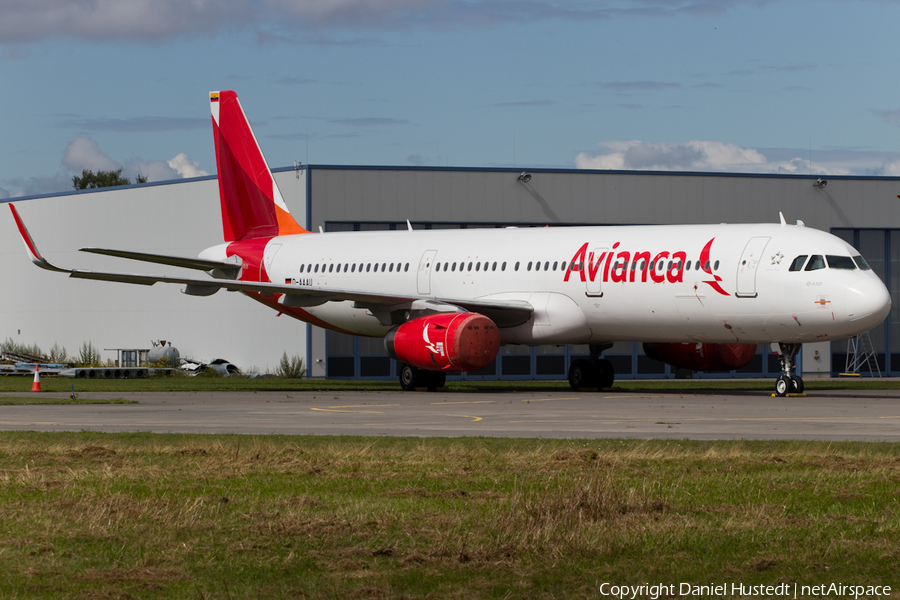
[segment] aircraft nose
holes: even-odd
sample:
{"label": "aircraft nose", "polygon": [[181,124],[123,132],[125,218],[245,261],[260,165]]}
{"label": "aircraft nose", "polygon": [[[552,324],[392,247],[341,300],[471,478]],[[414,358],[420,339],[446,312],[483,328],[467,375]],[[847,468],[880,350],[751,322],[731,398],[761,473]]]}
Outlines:
{"label": "aircraft nose", "polygon": [[889,314],[891,307],[891,298],[887,289],[880,279],[872,277],[856,281],[846,289],[846,305],[849,320],[855,324],[865,326],[867,330],[881,323]]}

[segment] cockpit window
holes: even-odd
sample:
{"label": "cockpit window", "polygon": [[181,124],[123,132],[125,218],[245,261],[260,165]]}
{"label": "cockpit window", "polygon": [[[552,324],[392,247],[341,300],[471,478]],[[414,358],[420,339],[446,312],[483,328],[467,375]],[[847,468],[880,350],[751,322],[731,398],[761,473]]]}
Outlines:
{"label": "cockpit window", "polygon": [[861,255],[853,256],[853,259],[861,270],[871,270],[871,268],[865,259]]}
{"label": "cockpit window", "polygon": [[822,269],[826,268],[825,259],[820,255],[813,255],[806,266],[805,271],[810,271]]}
{"label": "cockpit window", "polygon": [[801,255],[796,257],[792,263],[790,267],[789,271],[801,271],[805,262],[809,255]]}
{"label": "cockpit window", "polygon": [[847,256],[826,255],[826,259],[829,267],[834,269],[855,270],[856,266],[853,260]]}

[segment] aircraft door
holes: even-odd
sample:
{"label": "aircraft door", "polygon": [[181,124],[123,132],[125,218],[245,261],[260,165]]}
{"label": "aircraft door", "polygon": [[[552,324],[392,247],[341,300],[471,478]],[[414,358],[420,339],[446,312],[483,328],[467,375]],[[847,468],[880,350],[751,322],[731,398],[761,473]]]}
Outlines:
{"label": "aircraft door", "polygon": [[421,258],[417,274],[417,290],[420,295],[431,295],[430,282],[430,276],[434,259],[438,250],[426,250]]}
{"label": "aircraft door", "polygon": [[753,298],[757,297],[756,282],[756,275],[758,266],[764,250],[771,237],[752,237],[745,247],[737,267],[737,280],[735,296],[738,297]]}
{"label": "aircraft door", "polygon": [[[264,250],[263,263],[260,268],[266,272],[264,273],[260,273],[260,280],[265,281],[264,275],[270,275],[274,258],[281,248],[282,244],[269,242]],[[267,280],[271,281],[271,277]]]}
{"label": "aircraft door", "polygon": [[609,250],[609,246],[595,248],[588,253],[586,262],[582,267],[585,278],[586,286],[586,296],[593,298],[601,298],[603,295],[602,291],[603,263]]}

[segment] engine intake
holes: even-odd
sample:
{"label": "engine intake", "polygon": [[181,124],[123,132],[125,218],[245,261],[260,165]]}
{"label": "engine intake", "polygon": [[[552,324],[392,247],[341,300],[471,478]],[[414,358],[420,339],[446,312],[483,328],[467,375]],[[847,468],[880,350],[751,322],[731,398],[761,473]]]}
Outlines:
{"label": "engine intake", "polygon": [[497,326],[491,319],[476,313],[439,313],[414,319],[402,324],[388,332],[384,339],[385,347],[389,355],[396,360],[423,369],[435,371],[467,371],[483,369],[494,361],[500,347],[500,338]]}
{"label": "engine intake", "polygon": [[728,343],[724,344],[704,343],[644,343],[643,348],[646,355],[650,358],[670,365],[679,368],[697,371],[727,371],[741,368],[749,364],[756,352],[757,344]]}

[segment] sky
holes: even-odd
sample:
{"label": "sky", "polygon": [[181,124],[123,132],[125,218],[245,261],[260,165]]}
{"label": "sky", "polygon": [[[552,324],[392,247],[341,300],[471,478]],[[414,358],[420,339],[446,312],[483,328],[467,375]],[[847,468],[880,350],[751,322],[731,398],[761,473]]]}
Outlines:
{"label": "sky", "polygon": [[0,0],[0,198],[72,190],[72,177],[85,170],[119,169],[132,180],[139,172],[154,182],[216,173],[207,92],[235,89],[272,169],[295,164],[605,169],[900,176],[900,70],[896,26],[900,21],[900,0],[595,0]]}

